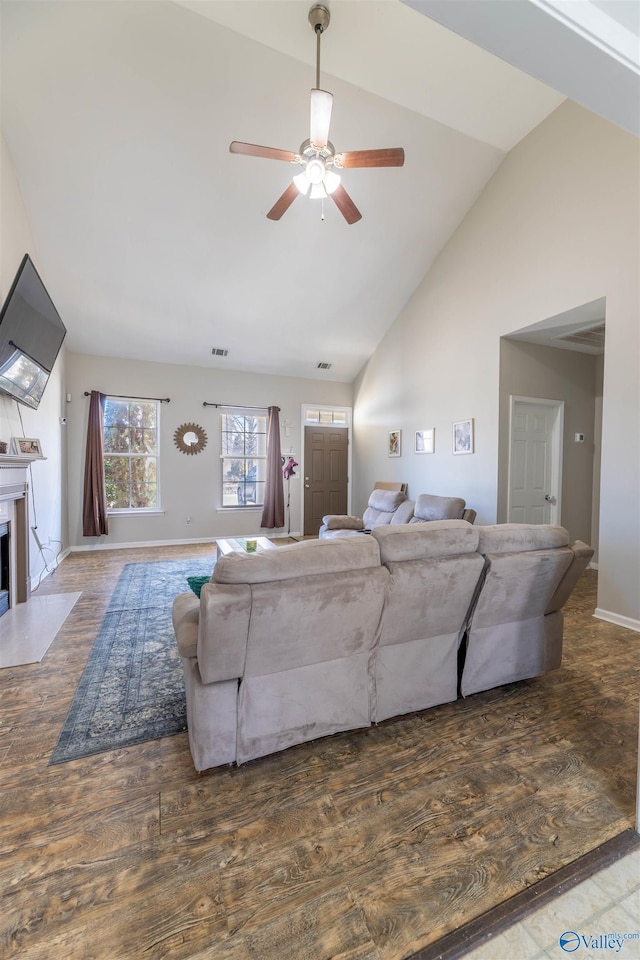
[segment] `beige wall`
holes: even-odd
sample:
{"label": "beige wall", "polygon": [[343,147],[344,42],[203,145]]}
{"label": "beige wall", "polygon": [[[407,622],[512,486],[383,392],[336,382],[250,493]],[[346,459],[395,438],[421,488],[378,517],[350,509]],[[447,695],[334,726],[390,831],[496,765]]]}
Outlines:
{"label": "beige wall", "polygon": [[[605,296],[607,305],[602,414],[602,453],[599,555],[599,612],[640,627],[639,388],[639,143],[634,137],[567,101],[509,153],[357,379],[354,406],[356,505],[361,504],[375,479],[400,479],[410,483],[410,493],[428,492],[463,496],[478,512],[478,523],[496,522],[498,501],[499,395],[500,337]],[[451,455],[451,422],[466,417],[475,417],[477,451],[472,456]],[[436,454],[423,456],[413,454],[413,431],[434,425],[436,429]],[[387,430],[403,428],[403,457],[394,460],[386,457]]]}
{"label": "beige wall", "polygon": [[[510,396],[517,396],[564,401],[564,416],[561,509],[560,523],[567,528],[572,539],[579,539],[591,544],[597,552],[597,543],[592,532],[592,510],[594,459],[596,451],[596,357],[583,353],[503,339],[500,346],[499,468],[497,522],[507,522]],[[575,433],[584,433],[584,443],[575,443]]]}
{"label": "beige wall", "polygon": [[[66,390],[72,394],[72,402],[67,405],[70,473],[68,489],[71,545],[84,546],[183,541],[260,533],[261,510],[221,510],[220,415],[214,407],[203,407],[203,402],[259,406],[278,405],[280,410],[282,452],[293,448],[296,459],[301,464],[301,404],[352,406],[352,386],[348,384],[210,370],[203,368],[87,356],[68,352]],[[171,403],[161,405],[161,473],[160,478],[162,514],[157,516],[112,516],[109,521],[109,537],[85,538],[82,533],[82,496],[88,400],[83,394],[93,388],[107,394],[152,397],[170,397]],[[174,432],[183,422],[195,422],[203,427],[208,437],[207,445],[199,455],[184,455],[177,449],[173,440]],[[300,530],[301,468],[296,479],[291,481],[291,533]],[[286,532],[287,526],[279,531],[261,531],[270,535]]]}
{"label": "beige wall", "polygon": [[[66,432],[59,419],[65,416],[64,383],[65,351],[63,347],[55,364],[38,410],[33,410],[0,393],[0,439],[8,441],[15,435],[40,438],[46,460],[34,462],[27,477],[30,486],[29,503],[30,525],[37,524],[39,538],[46,548],[41,554],[34,539],[30,537],[30,574],[33,588],[55,565],[55,558],[67,546],[66,531]],[[39,260],[10,155],[4,140],[0,139],[0,302],[4,302],[24,254],[29,252],[55,304],[55,291]]]}

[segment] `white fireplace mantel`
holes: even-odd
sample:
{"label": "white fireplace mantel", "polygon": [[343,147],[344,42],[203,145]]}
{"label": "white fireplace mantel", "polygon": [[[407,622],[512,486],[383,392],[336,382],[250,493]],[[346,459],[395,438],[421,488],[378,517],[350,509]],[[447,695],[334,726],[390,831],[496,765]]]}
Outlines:
{"label": "white fireplace mantel", "polygon": [[41,456],[24,455],[0,454],[0,469],[21,468],[26,469],[33,461],[47,459]]}
{"label": "white fireplace mantel", "polygon": [[31,596],[31,586],[29,568],[29,534],[27,470],[34,461],[46,458],[24,455],[0,454],[0,518],[8,520],[10,527],[10,562],[11,604],[26,602]]}

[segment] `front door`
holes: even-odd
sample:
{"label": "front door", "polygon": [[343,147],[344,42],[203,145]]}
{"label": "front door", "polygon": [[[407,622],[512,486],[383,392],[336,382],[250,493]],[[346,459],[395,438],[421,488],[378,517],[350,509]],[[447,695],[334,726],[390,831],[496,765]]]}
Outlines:
{"label": "front door", "polygon": [[304,536],[317,536],[321,525],[323,516],[329,514],[346,514],[347,510],[348,429],[329,426],[305,426],[304,472]]}
{"label": "front door", "polygon": [[512,398],[511,419],[509,503],[508,522],[542,524],[559,522],[561,434],[562,430],[562,401],[545,402],[527,398]]}

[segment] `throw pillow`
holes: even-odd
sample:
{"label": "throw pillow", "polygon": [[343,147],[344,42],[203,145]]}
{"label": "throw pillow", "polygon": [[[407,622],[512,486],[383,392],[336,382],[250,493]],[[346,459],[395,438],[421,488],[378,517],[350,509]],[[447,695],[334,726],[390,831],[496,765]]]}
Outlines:
{"label": "throw pillow", "polygon": [[206,576],[190,576],[192,577],[187,577],[187,581],[190,587],[199,599],[200,597],[201,589],[204,584],[210,582],[210,577]]}
{"label": "throw pillow", "polygon": [[327,515],[323,520],[328,530],[339,529],[361,530],[365,527],[361,518],[347,515]]}

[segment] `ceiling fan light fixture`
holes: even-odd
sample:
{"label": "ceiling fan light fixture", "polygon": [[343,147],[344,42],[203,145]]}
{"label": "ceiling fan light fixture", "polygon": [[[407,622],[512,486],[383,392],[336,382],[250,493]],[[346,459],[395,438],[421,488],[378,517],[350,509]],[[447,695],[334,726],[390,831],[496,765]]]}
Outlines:
{"label": "ceiling fan light fixture", "polygon": [[306,195],[309,189],[310,184],[305,171],[302,172],[293,177],[293,182],[296,186],[302,195]]}
{"label": "ceiling fan light fixture", "polygon": [[324,187],[323,183],[313,183],[311,186],[310,199],[323,199],[327,197],[327,192]]}
{"label": "ceiling fan light fixture", "polygon": [[340,175],[331,170],[325,170],[325,174],[323,184],[328,195],[332,194],[337,188],[340,185],[341,179]]}
{"label": "ceiling fan light fixture", "polygon": [[306,163],[306,175],[309,181],[312,185],[321,184],[325,177],[325,164],[324,160],[317,156],[314,156]]}

